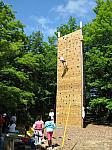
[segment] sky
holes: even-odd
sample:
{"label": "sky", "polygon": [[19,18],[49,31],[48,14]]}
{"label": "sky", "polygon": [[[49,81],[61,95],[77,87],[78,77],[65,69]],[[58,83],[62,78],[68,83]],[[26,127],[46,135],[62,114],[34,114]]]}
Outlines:
{"label": "sky", "polygon": [[38,31],[40,30],[44,35],[44,37],[52,36],[54,32],[55,32],[57,27],[61,26],[62,24],[66,24],[68,21],[70,16],[75,17],[77,21],[78,26],[79,25],[81,20],[83,23],[83,25],[87,23],[93,21],[91,20],[95,18],[95,15],[92,9],[96,6],[95,0],[1,0],[6,4],[8,4],[12,5],[13,10],[16,11],[16,19],[21,20],[22,23],[26,26],[25,29],[24,28],[26,34],[29,35],[33,32]]}

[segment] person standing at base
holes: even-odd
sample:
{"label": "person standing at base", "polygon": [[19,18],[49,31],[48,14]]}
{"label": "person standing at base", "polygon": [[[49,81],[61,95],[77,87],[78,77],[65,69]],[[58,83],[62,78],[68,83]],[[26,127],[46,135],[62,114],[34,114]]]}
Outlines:
{"label": "person standing at base", "polygon": [[1,114],[0,115],[0,136],[2,133],[3,124],[5,123],[5,119],[3,118]]}
{"label": "person standing at base", "polygon": [[12,113],[12,117],[11,115],[10,121],[13,121],[15,124],[17,119],[16,117],[16,114],[14,113]]}
{"label": "person standing at base", "polygon": [[8,132],[12,133],[16,133],[16,129],[15,131],[16,126],[15,122],[11,121],[10,120],[10,124],[8,126]]}
{"label": "person standing at base", "polygon": [[0,138],[0,150],[4,150],[4,142],[5,144],[4,139],[5,139],[3,135],[1,133]]}
{"label": "person standing at base", "polygon": [[9,118],[7,114],[5,113],[4,112],[3,116],[2,116],[5,121],[3,124],[2,131],[4,133],[6,133],[8,128],[9,120]]}
{"label": "person standing at base", "polygon": [[41,118],[41,116],[38,116],[33,126],[34,130],[34,140],[35,138],[34,142],[35,140],[34,145],[37,147],[35,148],[41,149],[41,144],[43,136],[43,133],[44,123]]}
{"label": "person standing at base", "polygon": [[54,120],[53,122],[50,116],[48,116],[48,118],[46,122],[45,123],[44,129],[45,127],[46,129],[47,136],[48,142],[49,150],[52,150],[52,140],[53,132],[56,127],[54,123]]}
{"label": "person standing at base", "polygon": [[52,121],[54,121],[54,110],[52,108],[49,113],[49,117],[50,116]]}

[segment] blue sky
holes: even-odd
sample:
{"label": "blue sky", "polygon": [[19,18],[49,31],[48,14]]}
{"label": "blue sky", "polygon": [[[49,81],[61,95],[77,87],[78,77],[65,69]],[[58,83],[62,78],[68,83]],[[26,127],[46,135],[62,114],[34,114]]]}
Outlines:
{"label": "blue sky", "polygon": [[95,6],[96,5],[95,0],[3,0],[6,4],[10,4],[13,6],[13,10],[16,11],[16,19],[22,20],[20,21],[27,26],[25,28],[25,32],[28,36],[29,35],[34,31],[38,31],[39,30],[43,32],[44,36],[45,37],[53,35],[53,34],[57,27],[63,24],[68,22],[68,18],[71,16],[76,18],[77,20],[77,22],[78,26],[81,20],[83,23],[84,24],[91,21],[95,16],[94,12],[92,10]]}

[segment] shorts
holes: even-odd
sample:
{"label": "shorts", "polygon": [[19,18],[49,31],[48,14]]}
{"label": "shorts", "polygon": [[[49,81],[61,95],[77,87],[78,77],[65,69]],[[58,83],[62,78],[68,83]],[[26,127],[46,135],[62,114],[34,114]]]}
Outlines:
{"label": "shorts", "polygon": [[51,141],[52,139],[53,132],[47,132],[47,136],[49,142],[50,139]]}
{"label": "shorts", "polygon": [[42,139],[42,130],[35,130],[34,133],[35,137],[34,135],[34,142],[35,140],[34,144],[37,145],[41,145]]}

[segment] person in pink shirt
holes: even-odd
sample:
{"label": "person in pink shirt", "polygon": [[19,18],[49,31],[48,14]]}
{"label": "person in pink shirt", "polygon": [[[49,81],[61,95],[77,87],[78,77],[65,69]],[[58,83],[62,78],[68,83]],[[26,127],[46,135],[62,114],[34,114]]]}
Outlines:
{"label": "person in pink shirt", "polygon": [[34,143],[36,147],[40,148],[41,143],[42,141],[43,135],[44,123],[41,118],[41,116],[38,116],[33,126],[34,129],[35,141]]}

